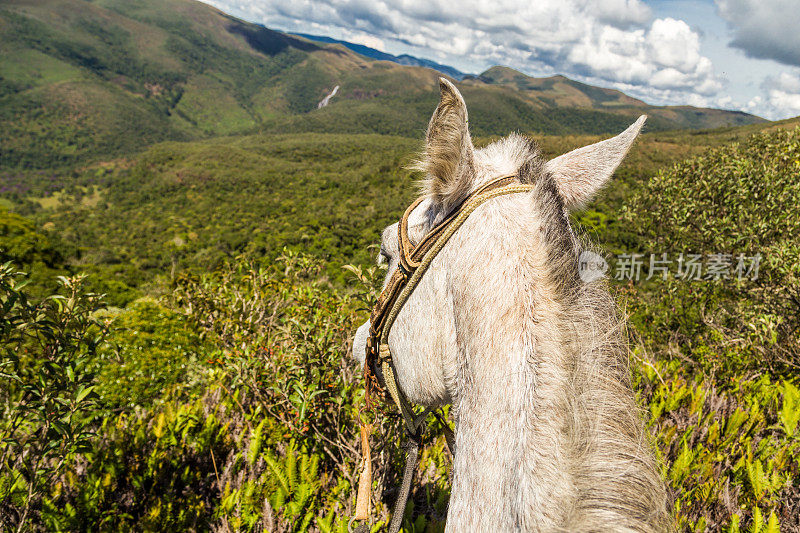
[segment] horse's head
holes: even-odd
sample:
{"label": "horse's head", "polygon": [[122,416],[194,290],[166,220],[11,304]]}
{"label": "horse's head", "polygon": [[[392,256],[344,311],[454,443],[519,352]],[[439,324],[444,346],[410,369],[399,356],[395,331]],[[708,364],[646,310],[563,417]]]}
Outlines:
{"label": "horse's head", "polygon": [[[408,224],[410,241],[417,243],[471,193],[494,178],[511,175],[534,187],[532,191],[495,198],[477,208],[437,255],[390,328],[388,340],[400,386],[411,401],[428,406],[454,401],[467,380],[486,373],[463,372],[465,366],[484,366],[509,372],[504,354],[527,341],[520,332],[547,313],[555,313],[578,279],[577,260],[581,248],[570,227],[568,212],[585,204],[606,183],[629,149],[644,122],[644,116],[618,136],[545,161],[534,142],[515,133],[482,149],[475,149],[469,136],[467,107],[459,91],[448,81],[440,78],[441,100],[428,125],[425,150],[415,167],[424,173],[423,188],[426,199],[411,213]],[[397,223],[383,230],[379,261],[388,264],[387,281],[398,266],[399,253]],[[354,343],[354,355],[363,366],[370,321],[358,328]]]}

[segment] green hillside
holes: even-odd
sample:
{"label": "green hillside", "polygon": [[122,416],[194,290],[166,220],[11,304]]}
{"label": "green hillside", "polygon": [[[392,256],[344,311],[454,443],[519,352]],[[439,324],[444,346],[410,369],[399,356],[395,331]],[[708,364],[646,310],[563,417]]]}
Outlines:
{"label": "green hillside", "polygon": [[[98,0],[13,0],[0,5],[0,168],[50,168],[127,154],[159,141],[199,139],[219,135],[266,132],[376,133],[417,137],[426,125],[430,110],[438,97],[435,70],[370,60],[339,45],[319,44],[241,21],[193,0],[148,1]],[[758,122],[762,119],[740,113],[688,108],[653,108],[615,91],[588,86],[561,77],[536,80],[498,67],[463,83],[465,94],[472,98],[471,123],[477,135],[503,134],[512,129],[548,134],[612,133],[643,112],[652,113],[649,130],[713,127]],[[338,84],[341,90],[328,107],[317,111],[317,103]]]}
{"label": "green hillside", "polygon": [[3,167],[46,168],[104,156],[128,153],[164,139],[179,140],[252,129],[262,114],[270,114],[277,105],[255,105],[254,98],[267,81],[304,60],[311,46],[274,32],[237,22],[202,4],[191,2],[128,3],[70,1],[4,3],[0,12],[2,123]]}
{"label": "green hillside", "polygon": [[[226,259],[246,252],[275,257],[285,246],[312,254],[328,263],[327,275],[340,282],[344,275],[339,266],[350,262],[368,264],[375,253],[370,247],[384,226],[397,219],[416,193],[414,174],[404,169],[421,147],[420,141],[397,136],[328,134],[296,134],[235,136],[198,141],[160,143],[138,155],[65,173],[7,173],[5,198],[14,209],[36,219],[42,227],[72,248],[66,260],[76,268],[106,273],[100,279],[115,279],[115,285],[98,287],[120,302],[137,294],[136,290],[166,283],[177,271],[214,268]],[[616,175],[615,181],[580,218],[602,243],[613,243],[628,235],[627,247],[635,247],[630,225],[619,218],[623,201],[659,169],[722,144],[742,140],[762,125],[693,133],[656,132],[643,135]],[[537,137],[545,153],[551,157],[603,138],[595,135]],[[490,138],[476,138],[477,145],[488,143]],[[786,121],[782,127],[790,127],[797,121]]]}
{"label": "green hillside", "polygon": [[115,274],[113,278],[134,288],[169,283],[169,276],[187,270],[207,270],[219,266],[223,261],[243,253],[274,257],[286,246],[303,251],[330,262],[329,274],[340,281],[344,275],[339,266],[348,262],[371,263],[374,251],[367,249],[380,229],[391,222],[404,202],[409,202],[415,193],[412,178],[403,169],[418,145],[408,139],[374,135],[341,135],[299,134],[243,137],[186,143],[166,143],[150,148],[124,168],[113,171],[107,188],[103,188],[98,203],[86,203],[80,190],[61,196],[53,207],[43,210],[33,203],[28,206],[43,224],[76,246],[78,251],[73,263]]}

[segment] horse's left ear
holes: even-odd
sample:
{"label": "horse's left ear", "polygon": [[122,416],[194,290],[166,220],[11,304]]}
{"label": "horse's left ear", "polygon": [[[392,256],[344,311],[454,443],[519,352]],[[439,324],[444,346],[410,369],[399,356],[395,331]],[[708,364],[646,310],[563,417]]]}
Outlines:
{"label": "horse's left ear", "polygon": [[469,194],[473,178],[473,145],[469,134],[467,109],[462,96],[453,84],[443,77],[439,79],[441,97],[440,102],[431,119],[427,130],[425,150],[421,159],[411,167],[426,174],[423,183],[424,192],[445,211]]}
{"label": "horse's left ear", "polygon": [[616,137],[574,150],[551,160],[546,163],[546,170],[552,175],[567,208],[572,210],[580,208],[593,198],[596,193],[602,188],[622,161],[638,135],[647,117],[643,114],[637,121]]}

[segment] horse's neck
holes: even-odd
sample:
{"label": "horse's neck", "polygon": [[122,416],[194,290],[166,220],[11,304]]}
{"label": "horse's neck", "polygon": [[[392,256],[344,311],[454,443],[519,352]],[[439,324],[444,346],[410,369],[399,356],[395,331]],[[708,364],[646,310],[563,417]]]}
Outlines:
{"label": "horse's neck", "polygon": [[[552,243],[526,237],[529,231],[483,219],[481,233],[495,246],[469,254],[465,243],[454,242],[459,254],[448,258],[448,294],[452,299],[454,335],[458,352],[448,368],[455,370],[450,384],[457,424],[454,474],[447,525],[448,531],[586,531],[596,529],[623,531],[660,531],[668,519],[666,494],[646,438],[631,391],[613,301],[602,285],[570,281],[571,253],[563,252],[564,261],[553,263],[554,249],[571,250],[572,243]],[[520,219],[520,228],[538,228],[535,220]],[[477,284],[474,272],[484,272]]]}
{"label": "horse's neck", "polygon": [[572,437],[573,411],[570,404],[572,382],[569,358],[562,353],[563,347],[556,325],[539,322],[526,331],[501,354],[480,354],[470,359],[478,361],[461,380],[463,387],[456,409],[457,419],[456,454],[454,461],[454,475],[448,520],[448,531],[508,531],[513,530],[552,531],[565,522],[575,496],[573,491],[570,442]]}
{"label": "horse's neck", "polygon": [[[467,362],[459,375],[460,391],[454,403],[457,420],[453,483],[447,526],[449,532],[476,531],[585,531],[599,529],[622,531],[660,531],[668,528],[667,497],[645,435],[628,382],[626,365],[615,342],[598,342],[587,346],[574,330],[541,318],[531,322],[518,322],[521,331],[504,349],[482,352],[467,344]],[[600,322],[605,337],[613,336],[611,323]]]}

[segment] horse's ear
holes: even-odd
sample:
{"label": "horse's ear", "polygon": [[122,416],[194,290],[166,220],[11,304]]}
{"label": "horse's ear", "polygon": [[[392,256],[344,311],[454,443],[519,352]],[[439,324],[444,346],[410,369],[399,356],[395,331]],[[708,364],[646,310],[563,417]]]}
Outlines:
{"label": "horse's ear", "polygon": [[567,209],[578,209],[591,200],[596,193],[602,188],[622,161],[638,135],[647,117],[643,114],[637,121],[616,137],[574,150],[551,160],[546,163],[546,170],[553,176]]}
{"label": "horse's ear", "polygon": [[441,97],[440,102],[431,119],[427,129],[425,150],[419,161],[414,164],[414,168],[425,173],[423,184],[424,192],[432,197],[433,201],[447,209],[468,195],[471,190],[473,178],[473,147],[468,129],[468,117],[466,105],[461,95],[454,85],[443,77],[439,79]]}

